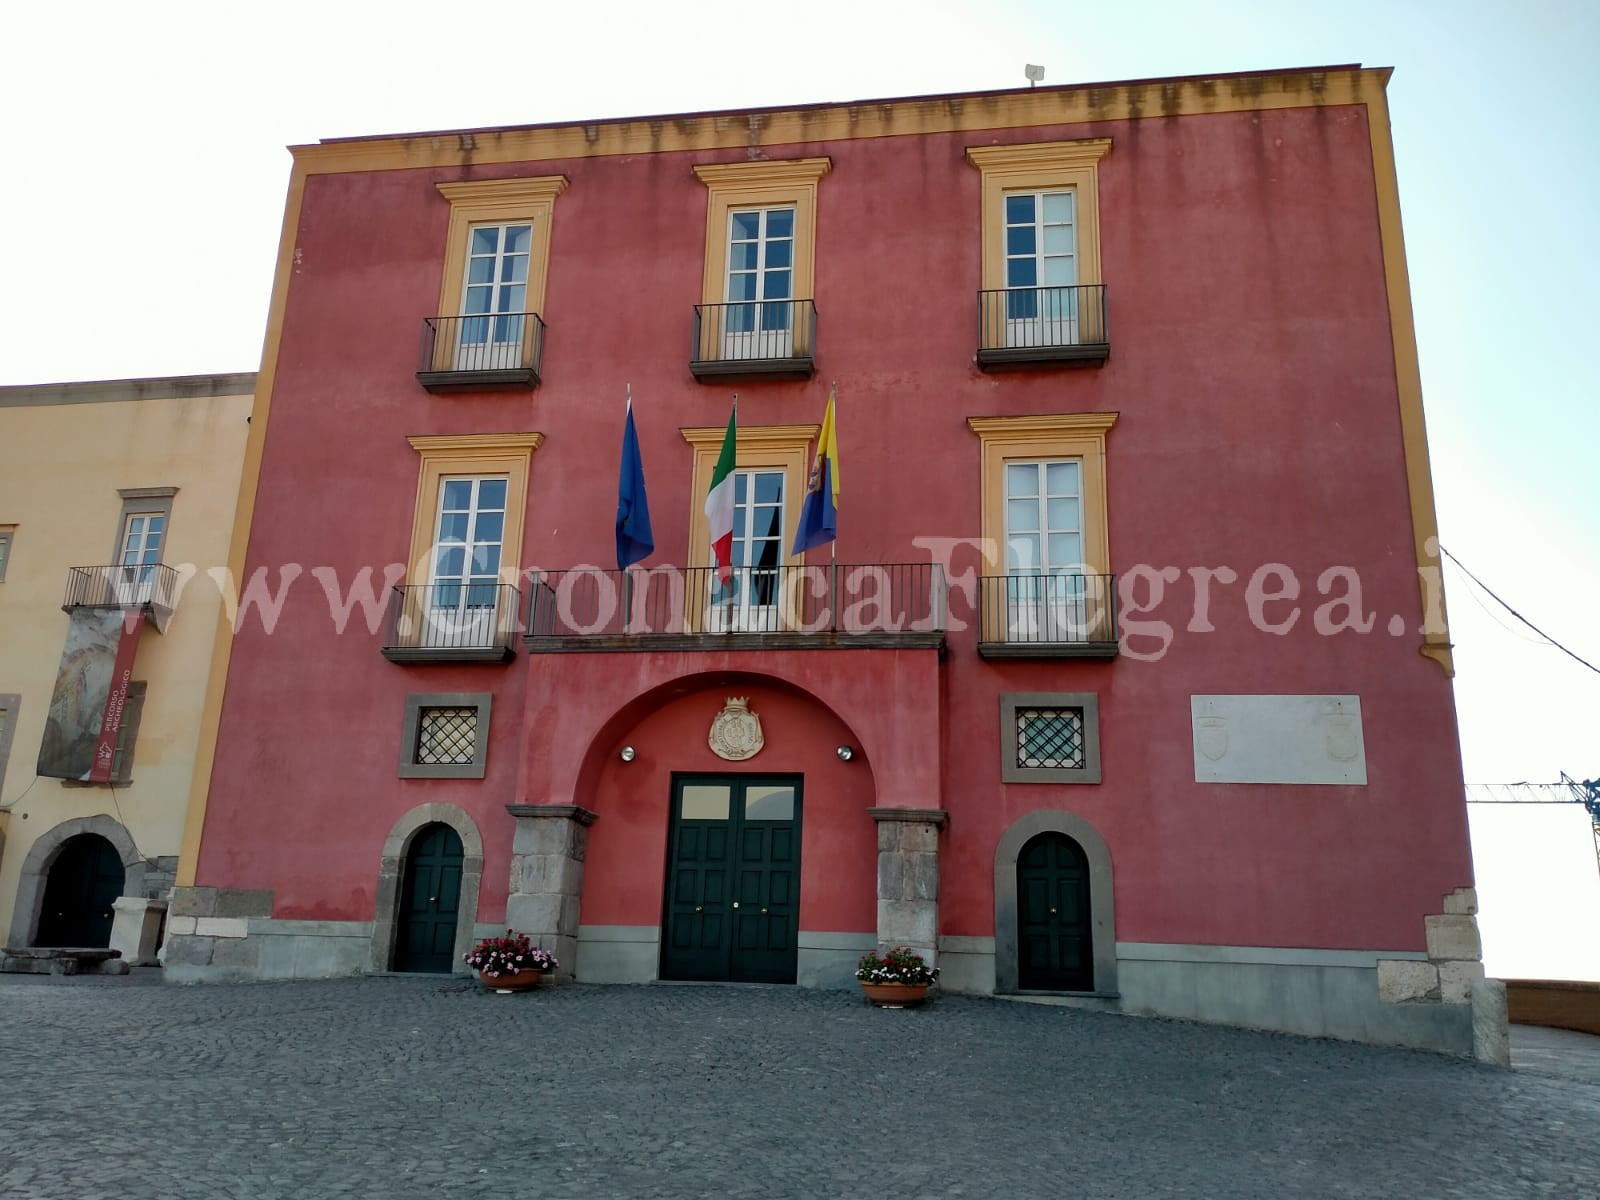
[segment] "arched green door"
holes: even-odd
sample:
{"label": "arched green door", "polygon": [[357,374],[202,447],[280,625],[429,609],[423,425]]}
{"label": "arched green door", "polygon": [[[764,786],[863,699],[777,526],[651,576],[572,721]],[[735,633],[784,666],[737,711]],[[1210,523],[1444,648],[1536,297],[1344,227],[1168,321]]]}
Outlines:
{"label": "arched green door", "polygon": [[41,947],[70,947],[105,948],[109,946],[116,899],[123,894],[126,875],[119,853],[106,838],[93,834],[80,834],[67,841],[49,868],[35,944]]}
{"label": "arched green door", "polygon": [[1019,856],[1017,865],[1019,958],[1018,986],[1024,990],[1094,991],[1094,974],[1089,871],[1085,853],[1077,842],[1061,833],[1044,833],[1027,842]]}
{"label": "arched green door", "polygon": [[459,914],[463,848],[459,835],[446,824],[429,824],[417,832],[407,853],[403,875],[394,969],[408,972],[451,973],[455,962],[454,950]]}

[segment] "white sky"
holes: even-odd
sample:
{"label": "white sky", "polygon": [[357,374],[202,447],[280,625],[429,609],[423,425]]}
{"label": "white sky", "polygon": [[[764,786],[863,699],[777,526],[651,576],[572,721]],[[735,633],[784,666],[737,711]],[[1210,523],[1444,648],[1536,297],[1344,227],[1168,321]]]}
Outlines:
{"label": "white sky", "polygon": [[[1098,2],[741,3],[454,6],[442,3],[279,0],[271,5],[88,0],[72,5],[12,5],[5,18],[6,64],[0,72],[0,131],[11,148],[0,193],[8,238],[0,264],[0,384],[256,369],[290,162],[283,146],[328,137],[893,96],[1021,85],[1024,62],[1044,63],[1047,84],[1353,62],[1397,67],[1390,92],[1443,541],[1513,605],[1593,662],[1600,662],[1595,596],[1600,596],[1600,362],[1591,351],[1600,299],[1600,224],[1593,220],[1600,104],[1592,84],[1600,39],[1600,6],[1579,0],[1346,2],[1336,5],[1155,0],[1126,5]],[[1537,641],[1448,573],[1464,760],[1470,783],[1600,776],[1600,678]],[[1600,949],[1573,950],[1600,905],[1600,878],[1579,810],[1473,809],[1473,831],[1490,971],[1600,978]]]}

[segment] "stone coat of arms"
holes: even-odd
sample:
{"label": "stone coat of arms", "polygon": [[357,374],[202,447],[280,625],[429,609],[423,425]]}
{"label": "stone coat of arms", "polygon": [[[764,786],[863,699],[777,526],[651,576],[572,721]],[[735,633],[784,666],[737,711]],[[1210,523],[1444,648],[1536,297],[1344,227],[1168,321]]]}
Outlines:
{"label": "stone coat of arms", "polygon": [[751,758],[764,747],[764,737],[758,715],[749,709],[749,697],[729,697],[724,707],[713,720],[707,742],[714,753],[727,761],[742,761]]}
{"label": "stone coat of arms", "polygon": [[1226,718],[1210,716],[1196,718],[1195,723],[1195,744],[1200,753],[1210,761],[1218,761],[1226,754],[1229,746],[1228,726]]}

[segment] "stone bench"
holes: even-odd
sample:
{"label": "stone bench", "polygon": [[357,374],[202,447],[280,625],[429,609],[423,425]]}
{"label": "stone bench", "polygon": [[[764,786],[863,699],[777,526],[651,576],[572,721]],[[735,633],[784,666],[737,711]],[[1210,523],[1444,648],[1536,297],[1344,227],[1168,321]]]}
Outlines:
{"label": "stone bench", "polygon": [[121,960],[121,950],[83,947],[17,948],[7,947],[0,950],[0,973],[17,973],[63,975],[94,973],[110,975],[125,975],[129,973],[129,965]]}

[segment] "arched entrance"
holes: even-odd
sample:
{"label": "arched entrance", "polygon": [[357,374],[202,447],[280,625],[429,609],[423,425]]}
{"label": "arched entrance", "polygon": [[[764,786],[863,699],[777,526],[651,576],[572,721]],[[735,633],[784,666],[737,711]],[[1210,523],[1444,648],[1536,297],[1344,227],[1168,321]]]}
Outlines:
{"label": "arched entrance", "polygon": [[1017,819],[1001,836],[995,850],[995,986],[998,992],[1037,991],[1116,995],[1118,968],[1111,855],[1108,845],[1091,823],[1074,814],[1058,810],[1036,810]]}
{"label": "arched entrance", "polygon": [[96,834],[82,833],[68,839],[47,869],[43,900],[34,944],[43,947],[109,947],[116,900],[123,892],[127,876],[119,853],[109,840]]}
{"label": "arched entrance", "polygon": [[434,823],[421,827],[407,849],[401,887],[395,959],[395,970],[430,973],[451,973],[455,964],[455,951],[460,913],[464,851],[461,837],[446,824]]}
{"label": "arched entrance", "polygon": [[1034,837],[1025,845],[1017,860],[1018,983],[1023,990],[1092,991],[1094,987],[1093,940],[1089,868],[1082,846],[1061,832],[1047,832]]}

